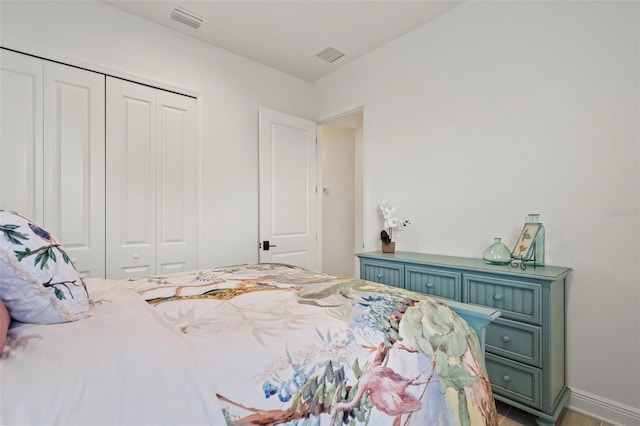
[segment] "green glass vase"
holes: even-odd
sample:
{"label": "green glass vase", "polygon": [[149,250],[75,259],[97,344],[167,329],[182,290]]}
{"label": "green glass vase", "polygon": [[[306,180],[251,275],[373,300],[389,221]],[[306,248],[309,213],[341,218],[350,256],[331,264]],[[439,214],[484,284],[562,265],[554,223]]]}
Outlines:
{"label": "green glass vase", "polygon": [[483,259],[487,264],[500,265],[505,265],[511,263],[511,252],[505,244],[501,242],[501,238],[496,237],[493,244],[486,249],[483,253]]}

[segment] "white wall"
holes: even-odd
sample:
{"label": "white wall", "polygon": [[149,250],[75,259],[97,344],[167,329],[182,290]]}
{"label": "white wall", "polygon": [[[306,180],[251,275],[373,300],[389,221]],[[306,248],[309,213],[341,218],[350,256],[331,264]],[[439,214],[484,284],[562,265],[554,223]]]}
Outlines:
{"label": "white wall", "polygon": [[354,128],[334,123],[323,124],[319,129],[319,139],[321,143],[322,167],[322,271],[333,275],[344,276],[354,276],[355,252],[355,142],[356,132]]}
{"label": "white wall", "polygon": [[548,263],[574,268],[567,290],[568,385],[573,389],[572,406],[594,412],[616,422],[635,424],[640,420],[640,295],[639,54],[639,2],[465,2],[442,16],[313,84],[318,117],[355,103],[364,104],[367,250],[377,250],[382,220],[377,205],[388,198],[397,206],[398,214],[412,220],[397,241],[397,249],[473,257],[479,257],[494,237],[502,237],[508,245],[514,244],[528,213],[540,213],[546,228]]}
{"label": "white wall", "polygon": [[199,122],[200,149],[201,237],[199,243],[199,267],[258,261],[258,183],[257,168],[258,162],[257,139],[258,107],[262,106],[306,118],[311,118],[310,84],[306,82],[197,41],[174,31],[162,28],[99,2],[89,1],[55,1],[0,1],[0,46],[122,76],[129,76],[135,80],[198,94],[200,107]]}

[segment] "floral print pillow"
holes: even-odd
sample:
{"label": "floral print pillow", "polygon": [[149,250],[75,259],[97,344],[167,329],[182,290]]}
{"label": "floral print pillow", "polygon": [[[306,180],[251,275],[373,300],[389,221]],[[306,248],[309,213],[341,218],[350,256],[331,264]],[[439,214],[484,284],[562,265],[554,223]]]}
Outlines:
{"label": "floral print pillow", "polygon": [[89,307],[88,294],[83,281],[64,249],[49,233],[31,221],[15,213],[0,210],[0,296],[12,318],[20,322],[45,324],[66,322],[80,319],[87,315]]}

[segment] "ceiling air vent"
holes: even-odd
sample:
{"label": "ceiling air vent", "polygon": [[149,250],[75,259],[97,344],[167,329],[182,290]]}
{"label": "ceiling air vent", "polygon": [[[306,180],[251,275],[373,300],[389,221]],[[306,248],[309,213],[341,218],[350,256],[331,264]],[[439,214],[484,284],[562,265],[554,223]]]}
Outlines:
{"label": "ceiling air vent", "polygon": [[344,56],[345,55],[344,53],[339,51],[332,47],[329,47],[315,55],[318,57],[326,61],[327,62],[331,63]]}
{"label": "ceiling air vent", "polygon": [[171,12],[170,17],[173,20],[189,26],[195,29],[197,29],[201,26],[204,21],[204,18],[194,13],[182,8],[176,6]]}

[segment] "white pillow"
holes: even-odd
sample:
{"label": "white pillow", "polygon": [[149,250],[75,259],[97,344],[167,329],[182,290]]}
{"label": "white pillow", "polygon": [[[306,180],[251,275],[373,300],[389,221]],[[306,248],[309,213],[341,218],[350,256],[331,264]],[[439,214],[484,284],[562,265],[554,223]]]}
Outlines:
{"label": "white pillow", "polygon": [[29,220],[13,212],[0,210],[0,296],[12,318],[20,322],[46,324],[73,321],[85,317],[89,309],[88,294],[82,279],[61,245],[47,232]]}

